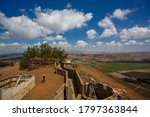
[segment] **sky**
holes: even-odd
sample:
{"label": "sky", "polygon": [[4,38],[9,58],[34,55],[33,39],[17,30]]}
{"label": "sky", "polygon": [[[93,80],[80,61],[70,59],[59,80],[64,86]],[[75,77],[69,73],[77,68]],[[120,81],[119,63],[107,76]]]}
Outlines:
{"label": "sky", "polygon": [[30,47],[46,43],[53,47],[60,47],[64,49],[68,52],[100,53],[105,52],[146,52],[150,50],[150,0],[83,0],[85,1],[77,0],[0,0],[0,54],[19,53],[25,51],[27,47]]}

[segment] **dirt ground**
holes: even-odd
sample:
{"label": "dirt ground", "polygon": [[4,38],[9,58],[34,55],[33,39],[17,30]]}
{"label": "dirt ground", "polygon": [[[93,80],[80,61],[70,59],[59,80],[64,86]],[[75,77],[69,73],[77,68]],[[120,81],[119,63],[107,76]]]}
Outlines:
{"label": "dirt ground", "polygon": [[128,96],[129,96],[130,99],[135,100],[144,100],[149,98],[147,98],[142,96],[134,91],[133,88],[125,84],[120,82],[121,81],[117,81],[117,80],[110,77],[102,72],[91,66],[86,66],[88,65],[81,64],[80,66],[79,64],[79,69],[89,74],[90,74],[99,81],[103,83],[107,84],[113,87],[114,88],[122,89],[126,91]]}
{"label": "dirt ground", "polygon": [[[64,77],[60,75],[55,74],[54,72],[54,68],[52,67],[45,67],[38,69],[29,71],[25,70],[19,70],[19,65],[16,65],[12,67],[8,67],[0,68],[0,74],[1,74],[0,78],[3,78],[11,75],[28,74],[33,74],[35,75],[35,79],[36,85],[23,99],[24,100],[46,100],[53,99],[53,98],[55,95],[55,93],[64,82]],[[46,76],[46,80],[43,84],[41,81],[42,81],[42,74],[45,74]]]}
{"label": "dirt ground", "polygon": [[[16,65],[12,67],[8,67],[0,68],[0,78],[6,77],[11,75],[26,74],[34,74],[36,79],[36,86],[22,99],[25,100],[46,100],[53,99],[53,98],[55,95],[55,93],[64,82],[64,77],[60,75],[54,74],[54,68],[52,67],[45,67],[38,69],[30,71],[24,70],[19,70],[19,65]],[[113,87],[113,88],[117,88],[121,89],[126,90],[127,94],[131,100],[132,99],[137,100],[148,99],[135,92],[132,88],[127,85],[108,76],[102,72],[91,66],[89,66],[81,64],[80,66],[79,64],[79,69],[86,72],[94,77],[99,81],[103,83],[107,84]],[[41,81],[42,81],[42,74],[46,74],[46,80],[43,84]]]}

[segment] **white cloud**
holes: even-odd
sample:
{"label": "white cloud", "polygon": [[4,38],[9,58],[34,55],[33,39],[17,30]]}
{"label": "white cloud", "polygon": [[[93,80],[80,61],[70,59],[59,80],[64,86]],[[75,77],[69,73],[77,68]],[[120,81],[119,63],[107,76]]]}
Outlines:
{"label": "white cloud", "polygon": [[72,48],[71,44],[66,41],[61,41],[57,42],[53,41],[54,42],[50,43],[50,45],[56,47],[60,47],[64,49]]}
{"label": "white cloud", "polygon": [[0,43],[0,47],[3,47],[7,45],[4,43]]}
{"label": "white cloud", "polygon": [[93,29],[91,29],[86,32],[88,38],[91,39],[95,39],[97,35],[97,32]]}
{"label": "white cloud", "polygon": [[117,42],[113,40],[114,41],[108,42],[107,41],[106,45],[111,47],[116,46],[120,47],[123,46],[120,42]]}
{"label": "white cloud", "polygon": [[75,47],[79,47],[83,48],[89,45],[88,44],[88,43],[82,40],[78,40],[76,43]]}
{"label": "white cloud", "polygon": [[17,42],[13,43],[10,45],[14,46],[18,46],[21,45]]}
{"label": "white cloud", "polygon": [[0,24],[2,24],[8,31],[11,37],[13,37],[21,39],[32,39],[36,38],[45,34],[45,29],[37,24],[37,23],[33,21],[27,17],[23,15],[22,16],[7,18],[4,14],[0,12]]}
{"label": "white cloud", "polygon": [[0,33],[0,39],[10,39],[10,33],[7,31],[3,32],[5,33]]}
{"label": "white cloud", "polygon": [[126,45],[143,45],[145,43],[141,42],[138,42],[134,40],[130,40],[127,42],[123,44]]}
{"label": "white cloud", "polygon": [[144,42],[146,43],[150,43],[150,38],[149,40],[145,40]]}
{"label": "white cloud", "polygon": [[108,37],[112,36],[113,35],[117,34],[117,29],[116,31],[115,25],[114,25],[109,17],[105,17],[104,19],[98,22],[98,26],[104,28],[104,30],[102,34],[100,36],[101,38]]}
{"label": "white cloud", "polygon": [[57,43],[59,47],[66,48],[71,48],[71,44],[70,44],[66,41],[61,41]]}
{"label": "white cloud", "polygon": [[[88,21],[90,21],[91,20],[93,16],[92,13],[85,13],[78,11],[75,9],[54,10],[48,9],[43,9],[43,11],[40,7],[36,7],[34,12],[36,16],[35,18],[30,18],[26,16],[23,15],[21,16],[6,17],[1,11],[0,14],[0,24],[6,29],[9,34],[9,36],[4,33],[0,34],[0,38],[6,39],[10,37],[10,38],[25,39],[33,39],[41,37],[44,37],[53,33],[62,33],[76,28],[80,28],[86,25]],[[55,38],[61,38],[59,36]]]}
{"label": "white cloud", "polygon": [[64,40],[65,38],[61,35],[57,34],[59,35],[53,36],[48,36],[44,38],[44,40],[49,41],[53,41]]}
{"label": "white cloud", "polygon": [[17,46],[28,45],[26,44],[20,44],[17,42],[13,42],[15,43],[7,43],[9,44],[4,43],[0,43],[1,48],[2,47],[11,46]]}
{"label": "white cloud", "polygon": [[41,44],[41,42],[38,42],[33,45],[35,46],[40,46]]}
{"label": "white cloud", "polygon": [[102,42],[98,42],[97,41],[96,46],[101,46],[105,44]]}
{"label": "white cloud", "polygon": [[32,45],[21,43],[23,44],[17,43],[19,42],[15,42],[13,43],[7,43],[9,44],[5,43],[0,43],[0,54],[14,53],[18,53],[23,52],[29,47],[27,46],[31,46]]}
{"label": "white cloud", "polygon": [[40,25],[46,28],[50,31],[54,33],[60,33],[76,28],[81,28],[81,27],[86,25],[87,21],[91,20],[93,16],[92,13],[88,13],[86,14],[82,12],[80,12],[74,9],[55,10],[53,10],[47,9],[42,11],[40,7],[37,7],[35,11],[36,17],[37,17],[36,20]]}
{"label": "white cloud", "polygon": [[127,41],[129,39],[134,39],[149,38],[150,36],[150,27],[143,27],[135,26],[129,29],[123,29],[120,33],[120,37],[122,40],[123,41]]}
{"label": "white cloud", "polygon": [[114,14],[110,17],[116,18],[120,20],[126,20],[127,19],[127,15],[132,12],[131,10],[127,9],[123,10],[121,9],[117,9],[112,13]]}

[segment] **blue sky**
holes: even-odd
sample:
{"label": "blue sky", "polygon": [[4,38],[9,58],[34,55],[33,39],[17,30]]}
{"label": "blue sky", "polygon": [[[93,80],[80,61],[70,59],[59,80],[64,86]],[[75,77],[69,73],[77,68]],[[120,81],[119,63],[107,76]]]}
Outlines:
{"label": "blue sky", "polygon": [[77,51],[89,53],[114,52],[135,52],[150,51],[150,0],[88,0],[84,1],[78,0],[29,0],[31,1],[23,0],[1,0],[0,3],[0,54],[13,53],[22,52],[29,46],[39,45],[42,43],[47,43],[52,46],[61,47],[67,51]]}

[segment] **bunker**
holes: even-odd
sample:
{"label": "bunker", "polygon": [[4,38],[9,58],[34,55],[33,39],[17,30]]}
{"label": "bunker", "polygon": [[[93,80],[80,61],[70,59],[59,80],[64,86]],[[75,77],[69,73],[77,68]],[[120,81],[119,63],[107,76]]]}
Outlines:
{"label": "bunker", "polygon": [[35,85],[35,76],[33,75],[13,75],[15,76],[11,76],[4,78],[0,79],[0,99],[3,100],[18,100],[23,98],[26,94],[30,92],[30,91]]}
{"label": "bunker", "polygon": [[62,99],[69,100],[103,100],[113,100],[128,99],[122,95],[122,92],[119,92],[106,84],[103,84],[99,82],[92,80],[86,83],[84,83],[80,75],[77,70],[73,67],[71,69],[71,65],[63,65],[63,67],[59,64],[56,68],[56,73],[64,76],[64,83],[62,87],[56,92],[56,96],[52,99],[57,100],[64,100]]}

